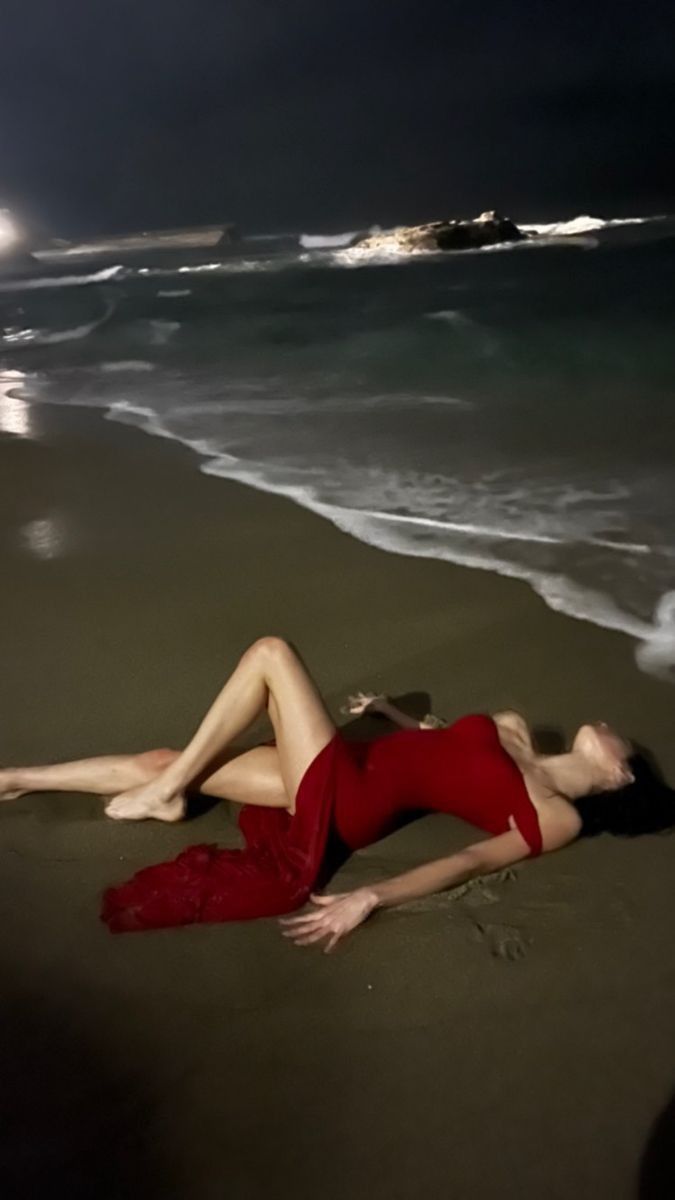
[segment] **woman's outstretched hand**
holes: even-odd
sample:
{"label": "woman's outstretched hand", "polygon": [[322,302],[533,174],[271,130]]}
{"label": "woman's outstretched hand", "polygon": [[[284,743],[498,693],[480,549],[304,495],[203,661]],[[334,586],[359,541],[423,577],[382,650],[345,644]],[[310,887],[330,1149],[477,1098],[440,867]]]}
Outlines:
{"label": "woman's outstretched hand", "polygon": [[362,715],[365,711],[373,712],[377,712],[381,711],[383,706],[387,704],[388,698],[383,694],[357,692],[356,694],[348,696],[346,704],[341,707],[340,712],[345,715]]}
{"label": "woman's outstretched hand", "polygon": [[324,896],[313,894],[309,897],[316,907],[309,912],[301,915],[280,918],[280,924],[284,925],[283,936],[291,938],[296,945],[310,945],[326,937],[329,939],[324,947],[324,953],[330,953],[343,936],[364,922],[377,905],[377,897],[369,888],[360,888],[347,893]]}

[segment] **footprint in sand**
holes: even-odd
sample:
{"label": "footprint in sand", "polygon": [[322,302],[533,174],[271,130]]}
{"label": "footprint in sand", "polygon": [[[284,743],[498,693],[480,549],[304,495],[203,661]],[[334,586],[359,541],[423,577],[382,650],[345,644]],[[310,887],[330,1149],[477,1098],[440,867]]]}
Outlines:
{"label": "footprint in sand", "polygon": [[452,910],[458,907],[461,911],[466,908],[474,908],[497,903],[503,898],[497,889],[498,885],[512,882],[517,879],[517,873],[510,868],[470,880],[446,892],[437,893],[409,902],[405,905],[405,911],[412,913],[431,912],[445,909]]}
{"label": "footprint in sand", "polygon": [[485,884],[479,884],[467,890],[466,894],[462,898],[462,904],[466,907],[477,907],[489,904],[497,903],[501,898],[499,894]]}
{"label": "footprint in sand", "polygon": [[508,925],[474,922],[478,938],[486,943],[492,956],[509,961],[516,961],[524,958],[531,942],[517,927]]}

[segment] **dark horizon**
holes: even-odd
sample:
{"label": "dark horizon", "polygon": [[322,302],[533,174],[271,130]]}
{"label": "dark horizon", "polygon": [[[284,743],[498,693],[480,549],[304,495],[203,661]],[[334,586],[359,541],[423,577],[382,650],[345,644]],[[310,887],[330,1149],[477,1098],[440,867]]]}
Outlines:
{"label": "dark horizon", "polygon": [[328,231],[454,216],[471,217],[492,206],[519,221],[552,220],[585,212],[606,216],[654,215],[675,209],[675,181],[670,152],[675,94],[675,13],[665,2],[646,3],[637,13],[602,0],[593,7],[571,0],[562,13],[536,3],[484,1],[473,20],[457,3],[394,1],[383,16],[375,4],[329,0],[320,10],[308,0],[293,0],[281,11],[263,0],[236,0],[227,6],[198,0],[188,9],[179,1],[119,0],[113,11],[83,12],[80,0],[65,0],[57,7],[38,0],[28,9],[11,2],[3,18],[3,74],[0,80],[0,111],[3,115],[0,200],[35,227],[66,236],[233,221],[243,232]]}

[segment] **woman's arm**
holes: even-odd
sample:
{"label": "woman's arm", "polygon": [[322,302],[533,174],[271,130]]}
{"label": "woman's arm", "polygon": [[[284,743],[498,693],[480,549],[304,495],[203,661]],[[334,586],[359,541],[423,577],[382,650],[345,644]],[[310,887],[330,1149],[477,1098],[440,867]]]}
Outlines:
{"label": "woman's arm", "polygon": [[371,886],[376,902],[373,907],[392,907],[429,894],[457,886],[475,877],[502,869],[526,858],[530,852],[529,846],[518,830],[511,830],[468,847],[447,857],[424,864],[409,871]]}
{"label": "woman's arm", "polygon": [[406,714],[395,705],[386,697],[383,697],[379,702],[376,710],[386,717],[401,728],[408,729],[412,729],[427,728],[422,722]]}
{"label": "woman's arm", "polygon": [[421,721],[407,715],[394,705],[386,695],[359,692],[355,695],[348,697],[347,704],[340,710],[346,714],[353,715],[360,715],[365,712],[383,715],[401,728],[416,729],[430,729],[445,725],[443,721],[431,714],[427,714]]}
{"label": "woman's arm", "polygon": [[[454,887],[475,877],[498,871],[529,857],[530,847],[517,828],[504,833],[489,837],[447,857],[429,862],[397,876],[341,894],[323,896],[312,894],[314,909],[299,916],[281,918],[281,924],[289,928],[283,933],[299,945],[311,944],[329,936],[324,951],[329,952],[343,936],[363,922],[377,908],[393,907],[435,892]],[[556,850],[572,842],[580,833],[581,819],[573,804],[562,800],[558,803],[551,800],[540,820],[544,852]]]}
{"label": "woman's arm", "polygon": [[[531,852],[530,846],[517,828],[512,828],[508,832],[490,837],[446,858],[430,862],[398,876],[369,887],[376,899],[374,907],[391,907],[428,894],[458,885],[474,877],[498,871],[529,857]],[[566,801],[550,801],[546,813],[539,816],[544,852],[560,849],[574,841],[579,834],[582,822],[574,805]]]}
{"label": "woman's arm", "polygon": [[387,880],[360,888],[348,893],[327,896],[311,895],[316,907],[308,913],[280,919],[280,923],[285,926],[284,936],[292,938],[297,945],[307,945],[329,937],[323,951],[330,952],[341,938],[364,921],[377,908],[395,906],[426,895],[456,886],[477,876],[495,871],[514,864],[529,855],[529,846],[516,829],[478,843],[445,858],[433,861]]}

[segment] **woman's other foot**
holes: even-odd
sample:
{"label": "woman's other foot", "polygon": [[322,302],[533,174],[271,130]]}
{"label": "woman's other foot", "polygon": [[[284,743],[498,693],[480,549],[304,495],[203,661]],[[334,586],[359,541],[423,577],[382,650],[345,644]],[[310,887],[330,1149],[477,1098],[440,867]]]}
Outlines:
{"label": "woman's other foot", "polygon": [[105,806],[105,812],[108,817],[118,820],[138,820],[153,819],[171,823],[179,821],[184,817],[186,809],[186,799],[182,790],[166,798],[159,795],[152,785],[146,784],[121,793],[111,799]]}
{"label": "woman's other foot", "polygon": [[0,801],[7,801],[16,799],[27,793],[29,789],[18,787],[18,779],[17,772],[9,768],[0,770]]}

